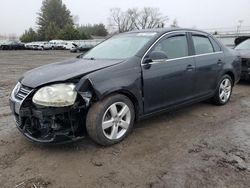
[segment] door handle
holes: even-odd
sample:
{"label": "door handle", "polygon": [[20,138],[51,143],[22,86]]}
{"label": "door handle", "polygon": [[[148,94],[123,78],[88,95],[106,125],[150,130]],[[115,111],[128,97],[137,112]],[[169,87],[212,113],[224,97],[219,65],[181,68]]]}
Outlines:
{"label": "door handle", "polygon": [[188,71],[193,71],[195,68],[193,65],[189,64],[186,69]]}

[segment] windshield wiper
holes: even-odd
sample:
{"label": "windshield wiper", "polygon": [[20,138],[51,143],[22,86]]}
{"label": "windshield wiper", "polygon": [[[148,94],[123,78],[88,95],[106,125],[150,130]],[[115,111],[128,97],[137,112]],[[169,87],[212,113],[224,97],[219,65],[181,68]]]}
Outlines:
{"label": "windshield wiper", "polygon": [[82,59],[84,54],[79,54],[81,55],[76,56],[76,58],[79,58],[80,59],[81,57]]}
{"label": "windshield wiper", "polygon": [[94,57],[88,58],[84,58],[84,56],[83,58],[84,54],[81,54],[76,57],[77,58],[82,58],[88,60],[95,60],[95,58]]}

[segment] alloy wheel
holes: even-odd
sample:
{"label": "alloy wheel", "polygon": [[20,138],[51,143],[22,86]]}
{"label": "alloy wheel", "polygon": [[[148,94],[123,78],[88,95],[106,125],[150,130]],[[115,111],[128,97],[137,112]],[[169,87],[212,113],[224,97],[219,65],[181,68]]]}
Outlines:
{"label": "alloy wheel", "polygon": [[232,85],[231,81],[227,78],[226,78],[221,82],[219,92],[219,96],[222,102],[224,103],[228,101],[230,97],[232,89]]}
{"label": "alloy wheel", "polygon": [[109,106],[105,113],[104,114],[102,121],[102,129],[105,136],[107,138],[111,140],[115,140],[121,138],[127,131],[131,122],[131,112],[129,108],[125,103],[121,102],[117,102]]}

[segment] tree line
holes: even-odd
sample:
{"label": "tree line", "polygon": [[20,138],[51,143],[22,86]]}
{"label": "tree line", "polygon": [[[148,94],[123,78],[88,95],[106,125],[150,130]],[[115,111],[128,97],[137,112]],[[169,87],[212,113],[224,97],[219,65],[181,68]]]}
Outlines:
{"label": "tree line", "polygon": [[[108,35],[108,31],[104,24],[91,24],[79,26],[75,23],[72,15],[70,11],[62,1],[63,0],[43,0],[42,5],[37,17],[37,30],[30,28],[26,30],[20,38],[21,42],[42,41],[48,41],[54,39],[71,40],[90,39],[94,36],[102,36],[104,37]],[[138,29],[155,28],[164,27],[168,21],[168,17],[163,15],[158,8],[145,7],[141,10],[134,8],[123,11],[118,8],[114,8],[110,10],[110,16],[108,19],[109,23],[108,27],[115,33],[120,33],[132,30]],[[175,20],[172,26],[177,26],[177,21]]]}

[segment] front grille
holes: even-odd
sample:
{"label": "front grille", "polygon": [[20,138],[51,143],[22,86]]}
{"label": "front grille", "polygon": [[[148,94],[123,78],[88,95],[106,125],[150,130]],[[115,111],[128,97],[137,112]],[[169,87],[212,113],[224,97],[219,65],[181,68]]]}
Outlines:
{"label": "front grille", "polygon": [[21,86],[19,90],[15,95],[16,98],[21,101],[25,99],[32,91],[32,89],[28,87],[21,85]]}

